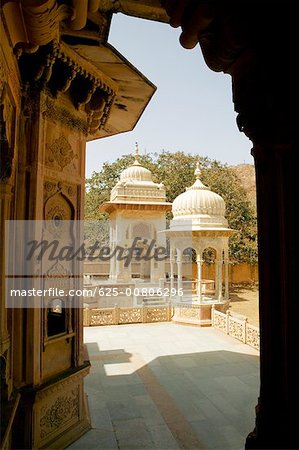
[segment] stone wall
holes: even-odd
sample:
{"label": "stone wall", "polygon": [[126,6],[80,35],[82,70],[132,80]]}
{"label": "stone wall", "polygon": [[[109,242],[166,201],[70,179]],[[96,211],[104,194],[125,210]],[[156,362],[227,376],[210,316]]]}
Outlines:
{"label": "stone wall", "polygon": [[[242,263],[234,265],[233,264],[229,265],[229,283],[243,283],[258,282],[258,265],[251,265],[247,263]],[[215,265],[213,264],[209,265],[205,264],[203,266],[203,274],[202,279],[215,279]],[[196,263],[193,263],[192,271],[193,273],[193,278],[197,278],[197,268]]]}

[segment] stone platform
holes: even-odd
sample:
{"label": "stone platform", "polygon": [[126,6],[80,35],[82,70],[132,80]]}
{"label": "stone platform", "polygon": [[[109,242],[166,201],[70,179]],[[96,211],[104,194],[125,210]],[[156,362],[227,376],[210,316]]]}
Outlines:
{"label": "stone platform", "polygon": [[254,409],[257,402],[259,386],[259,356],[256,350],[212,328],[189,327],[172,323],[157,323],[85,328],[85,340],[87,344],[92,365],[90,375],[86,377],[86,392],[88,393],[92,424],[92,429],[76,442],[71,445],[69,449],[173,449],[186,448],[190,449],[244,450],[245,437],[254,428]]}

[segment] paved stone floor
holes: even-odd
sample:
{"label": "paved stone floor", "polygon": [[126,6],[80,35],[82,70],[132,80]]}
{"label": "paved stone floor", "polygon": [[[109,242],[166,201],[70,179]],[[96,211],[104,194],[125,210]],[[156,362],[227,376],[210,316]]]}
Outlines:
{"label": "paved stone floor", "polygon": [[70,449],[203,449],[232,450],[243,449],[245,438],[254,426],[254,408],[257,401],[259,381],[259,357],[255,350],[212,328],[201,328],[170,323],[158,323],[85,328],[85,341],[88,347],[91,364],[91,371],[85,382],[92,422],[92,430],[70,446]]}

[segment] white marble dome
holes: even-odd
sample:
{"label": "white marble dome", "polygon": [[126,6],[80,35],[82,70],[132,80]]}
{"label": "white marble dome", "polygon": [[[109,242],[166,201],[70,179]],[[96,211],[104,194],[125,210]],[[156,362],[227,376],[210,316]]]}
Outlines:
{"label": "white marble dome", "polygon": [[173,221],[173,226],[178,221],[191,220],[193,225],[197,225],[204,228],[227,227],[228,223],[225,217],[225,203],[222,197],[211,190],[200,181],[200,171],[198,163],[195,171],[196,181],[191,187],[187,188],[185,192],[176,197],[172,205]]}
{"label": "white marble dome", "polygon": [[112,202],[138,202],[142,201],[143,203],[162,202],[166,202],[166,193],[164,185],[161,183],[155,183],[153,180],[151,171],[142,166],[139,161],[138,146],[136,142],[135,155],[135,159],[134,163],[122,171],[119,179],[115,186],[111,189],[110,200]]}
{"label": "white marble dome", "polygon": [[120,181],[152,181],[152,174],[149,170],[145,168],[139,163],[137,159],[136,159],[133,165],[130,166],[120,173]]}

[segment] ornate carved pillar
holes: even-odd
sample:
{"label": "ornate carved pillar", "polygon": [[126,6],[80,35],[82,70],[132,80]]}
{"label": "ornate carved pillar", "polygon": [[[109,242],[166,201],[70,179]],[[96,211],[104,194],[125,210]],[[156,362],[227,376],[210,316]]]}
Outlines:
{"label": "ornate carved pillar", "polygon": [[[26,329],[24,385],[19,411],[14,424],[19,429],[19,433],[13,433],[13,445],[18,448],[25,446],[29,448],[51,445],[54,441],[63,446],[90,428],[83,387],[83,380],[89,369],[89,364],[83,356],[82,309],[77,296],[58,299],[65,305],[60,313],[65,315],[63,329],[56,331],[50,328],[51,298],[44,296],[42,300],[44,308],[27,308],[25,312]],[[45,220],[47,224],[56,221],[69,221],[75,225],[76,221],[83,219],[82,202],[84,190],[85,135],[80,123],[75,109],[62,98],[55,100],[43,89],[34,89],[31,83],[23,99],[23,113],[20,119],[21,124],[20,143],[25,156],[20,165],[20,172],[26,175],[20,178],[18,193],[18,203],[25,214],[22,218],[35,221]],[[74,263],[57,262],[45,273],[44,282],[40,279],[38,283],[48,287],[60,286],[66,289],[70,287],[79,288],[83,279],[76,277],[80,272],[79,267],[74,271],[70,266]],[[49,417],[54,414],[58,419],[53,422]],[[48,381],[60,377],[60,381]],[[70,233],[67,239],[71,242],[72,238]]]}
{"label": "ornate carved pillar", "polygon": [[258,194],[257,198],[259,242],[259,280],[261,351],[261,382],[259,403],[257,409],[256,430],[248,437],[247,448],[262,448],[270,441],[273,448],[296,448],[296,434],[298,407],[297,399],[298,379],[298,304],[295,296],[296,262],[294,246],[297,238],[296,221],[292,199],[296,188],[296,164],[294,147],[290,144],[267,144],[254,146],[252,151],[255,161]]}
{"label": "ornate carved pillar", "polygon": [[[5,226],[6,220],[10,220],[14,218],[15,208],[15,185],[16,179],[15,172],[17,164],[18,154],[18,146],[16,140],[19,125],[18,118],[20,111],[20,86],[14,61],[14,57],[9,46],[9,41],[6,36],[1,33],[0,46],[0,363],[1,401],[0,410],[5,403],[10,401],[13,388],[13,359],[15,356],[13,349],[14,343],[20,338],[21,326],[15,334],[12,327],[15,320],[15,313],[12,309],[8,309],[6,302],[7,298],[6,281],[6,265],[8,254],[13,243],[9,231],[9,227]],[[1,438],[2,440],[9,417],[1,417],[2,421],[1,425]],[[0,17],[0,25],[3,26],[2,20]],[[19,381],[15,379],[15,384]]]}
{"label": "ornate carved pillar", "polygon": [[[13,242],[13,261],[22,260],[25,239],[8,239],[4,225],[5,219],[30,220],[35,224],[41,220],[47,232],[48,221],[53,236],[66,226],[65,236],[68,244],[78,244],[80,228],[78,224],[83,217],[85,150],[85,141],[132,130],[155,90],[155,86],[141,74],[114,49],[106,45],[112,13],[108,11],[98,12],[99,2],[83,0],[69,2],[52,0],[28,1],[7,1],[1,3],[0,82],[1,145],[0,154],[0,213],[1,239]],[[4,270],[5,250],[0,248],[0,356],[6,373],[13,374],[14,394],[19,388],[21,397],[16,417],[10,417],[13,427],[10,434],[13,448],[62,448],[89,429],[90,425],[83,388],[83,380],[89,369],[89,363],[84,355],[83,342],[82,310],[79,297],[70,294],[53,299],[59,305],[54,308],[50,295],[45,294],[37,308],[20,308],[11,312],[5,310]],[[57,262],[40,276],[34,271],[30,285],[28,278],[14,282],[13,288],[46,287],[81,288],[82,263],[76,262]],[[11,170],[14,149],[17,148],[16,177]],[[13,368],[8,360],[13,354]],[[13,129],[17,120],[18,130]],[[11,145],[14,138],[17,146]],[[65,221],[70,221],[69,229]],[[1,389],[3,375],[1,369]],[[3,79],[7,85],[3,87]]]}
{"label": "ornate carved pillar", "polygon": [[198,300],[201,304],[202,289],[202,285],[201,281],[202,275],[202,260],[199,254],[197,257],[197,294]]}
{"label": "ornate carved pillar", "polygon": [[170,250],[170,291],[171,289],[170,295],[171,297],[173,291],[174,285],[174,261],[175,263],[174,254],[174,250],[172,247]]}
{"label": "ornate carved pillar", "polygon": [[[80,243],[80,236],[77,232],[79,221],[83,219],[83,209],[85,170],[85,144],[90,133],[102,126],[107,118],[116,87],[114,82],[92,67],[61,42],[53,41],[32,53],[20,52],[18,62],[24,88],[23,93],[18,143],[23,156],[19,163],[19,180],[17,194],[19,209],[18,218],[36,221],[45,220],[47,224],[68,221],[71,225],[67,230],[66,242]],[[24,385],[18,415],[13,423],[19,432],[12,434],[14,448],[35,448],[51,446],[55,441],[55,446],[65,446],[90,428],[90,424],[83,387],[83,380],[89,369],[89,363],[84,356],[81,299],[76,296],[58,299],[66,307],[62,309],[62,329],[50,328],[52,309],[51,298],[43,297],[44,308],[28,308],[24,313],[27,333],[24,348]],[[42,286],[55,287],[57,283],[65,289],[82,287],[83,277],[79,262],[56,262],[47,272]],[[52,421],[54,415],[58,420]]]}
{"label": "ornate carved pillar", "polygon": [[178,277],[177,287],[178,291],[182,292],[181,291],[182,287],[183,289],[182,278],[182,251],[179,249],[177,249],[177,279]]}
{"label": "ornate carved pillar", "polygon": [[223,286],[222,285],[222,274],[223,262],[221,258],[220,260],[216,260],[215,262],[217,266],[217,277],[216,282],[218,287],[217,290],[217,297],[219,301],[222,301],[223,297],[222,290]]}
{"label": "ornate carved pillar", "polygon": [[298,302],[295,295],[296,263],[294,250],[298,235],[294,203],[298,174],[295,159],[295,81],[299,78],[293,63],[299,50],[295,47],[297,23],[296,4],[290,1],[258,3],[249,1],[241,2],[235,0],[194,2],[162,0],[173,26],[182,26],[181,44],[187,48],[192,48],[199,42],[207,65],[213,70],[229,73],[232,77],[233,97],[239,129],[247,135],[253,143],[252,153],[255,159],[257,195],[259,254],[259,282],[261,353],[261,382],[259,404],[257,410],[256,430],[247,438],[246,449],[291,449],[298,448],[298,372]]}
{"label": "ornate carved pillar", "polygon": [[215,265],[215,281],[214,279],[215,285],[215,299],[218,299],[219,293],[219,266],[217,262],[217,260],[216,259],[214,263]]}
{"label": "ornate carved pillar", "polygon": [[8,316],[12,314],[12,310],[7,310],[6,299],[7,294],[6,289],[6,279],[5,275],[6,271],[7,251],[8,253],[10,239],[8,227],[6,227],[6,220],[11,220],[13,210],[12,206],[13,200],[13,182],[14,178],[13,173],[14,154],[15,148],[14,140],[15,130],[14,126],[15,120],[15,108],[11,103],[7,92],[0,90],[0,96],[1,100],[0,107],[0,244],[0,340],[1,374],[1,387],[3,388],[4,381],[6,385],[6,396],[3,391],[3,395],[7,401],[12,391],[11,354],[11,330],[8,329]]}
{"label": "ornate carved pillar", "polygon": [[224,300],[229,300],[229,260],[227,256],[227,254],[224,260],[224,271],[225,285]]}

